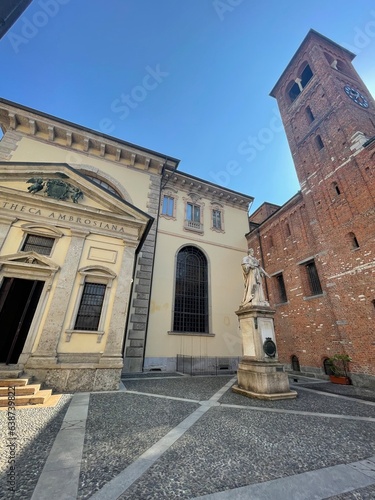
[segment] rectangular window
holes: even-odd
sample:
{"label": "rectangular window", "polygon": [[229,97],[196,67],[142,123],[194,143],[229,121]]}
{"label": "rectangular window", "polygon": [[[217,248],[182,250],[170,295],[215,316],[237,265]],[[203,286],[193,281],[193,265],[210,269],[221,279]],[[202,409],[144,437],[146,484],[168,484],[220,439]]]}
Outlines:
{"label": "rectangular window", "polygon": [[173,217],[174,213],[174,198],[166,195],[163,198],[162,210],[162,214],[165,215]]}
{"label": "rectangular window", "polygon": [[282,273],[279,273],[281,274],[275,276],[277,282],[278,292],[278,303],[286,303],[287,301],[287,297],[285,285]]}
{"label": "rectangular window", "polygon": [[213,223],[213,228],[218,229],[222,229],[221,212],[220,210],[214,210],[212,211]]}
{"label": "rectangular window", "polygon": [[200,206],[192,204],[193,203],[187,203],[187,212],[186,216],[187,220],[199,223],[200,221]]}
{"label": "rectangular window", "polygon": [[76,330],[82,330],[97,331],[100,319],[106,287],[106,284],[89,283],[85,283],[83,292],[74,328]]}
{"label": "rectangular window", "polygon": [[54,243],[55,239],[53,238],[45,237],[31,234],[27,234],[25,241],[21,250],[25,252],[32,251],[44,255],[49,256],[51,253],[52,247]]}
{"label": "rectangular window", "polygon": [[311,261],[305,264],[305,265],[308,281],[310,289],[310,294],[313,295],[319,295],[323,293],[322,290],[318,274],[315,263],[314,261]]}

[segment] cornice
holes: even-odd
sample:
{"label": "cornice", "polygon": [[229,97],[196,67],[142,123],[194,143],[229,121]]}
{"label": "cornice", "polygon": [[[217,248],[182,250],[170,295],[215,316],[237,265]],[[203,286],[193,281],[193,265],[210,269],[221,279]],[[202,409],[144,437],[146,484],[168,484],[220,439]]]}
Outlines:
{"label": "cornice", "polygon": [[262,222],[258,224],[250,222],[255,226],[253,228],[246,236],[250,235],[254,230],[259,228],[265,230],[266,225],[272,224],[276,220],[283,220],[290,216],[291,213],[295,212],[299,205],[303,204],[303,196],[301,191],[299,191],[281,206],[274,212],[270,215]]}
{"label": "cornice", "polygon": [[187,174],[167,169],[163,175],[163,182],[162,189],[165,190],[172,188],[181,190],[187,193],[193,193],[198,196],[208,198],[211,202],[216,203],[220,202],[226,205],[230,205],[242,209],[247,210],[249,204],[253,202],[254,198],[250,196],[239,193],[211,183],[202,179],[196,178]]}
{"label": "cornice", "polygon": [[118,163],[125,167],[132,168],[160,175],[164,167],[177,168],[179,160],[140,147],[80,126],[28,108],[23,107],[7,101],[0,100],[0,122],[6,131],[11,130],[39,141],[53,144],[77,152],[100,158]]}

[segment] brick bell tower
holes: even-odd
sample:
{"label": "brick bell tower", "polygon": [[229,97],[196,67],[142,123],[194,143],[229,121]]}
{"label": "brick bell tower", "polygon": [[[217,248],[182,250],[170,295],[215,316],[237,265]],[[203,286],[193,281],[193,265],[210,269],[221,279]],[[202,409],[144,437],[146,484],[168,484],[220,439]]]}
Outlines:
{"label": "brick bell tower", "polygon": [[[353,359],[350,370],[357,383],[375,384],[375,370],[373,362],[375,351],[375,336],[373,327],[375,300],[374,288],[375,266],[374,252],[375,242],[375,101],[352,65],[354,54],[311,29],[270,93],[277,100],[301,188],[298,204],[298,219],[295,214],[289,218],[288,205],[270,220],[259,227],[260,235],[289,222],[293,236],[288,241],[274,234],[284,245],[264,260],[269,275],[283,269],[289,302],[282,305],[283,320],[276,312],[275,323],[276,336],[286,340],[285,353],[300,355],[303,366],[320,368],[325,357],[337,353],[347,352]],[[314,262],[320,290],[312,292],[308,290],[304,263]]]}
{"label": "brick bell tower", "polygon": [[301,188],[308,187],[312,178],[318,176],[320,181],[333,173],[341,163],[351,156],[355,150],[375,135],[375,102],[351,63],[355,55],[344,48],[313,30],[310,30],[296,53],[271,92],[271,96],[277,99],[278,104],[290,147]]}

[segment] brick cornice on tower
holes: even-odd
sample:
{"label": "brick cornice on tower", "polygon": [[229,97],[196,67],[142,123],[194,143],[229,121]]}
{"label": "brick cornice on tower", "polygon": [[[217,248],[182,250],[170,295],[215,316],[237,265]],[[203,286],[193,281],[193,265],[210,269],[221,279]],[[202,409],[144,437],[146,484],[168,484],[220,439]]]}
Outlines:
{"label": "brick cornice on tower", "polygon": [[335,42],[316,31],[311,28],[308,33],[302,42],[298,50],[294,55],[286,67],[282,74],[273,88],[269,95],[275,98],[280,86],[284,80],[287,73],[292,69],[294,69],[300,58],[300,53],[306,53],[308,46],[315,42],[319,43],[323,41],[325,44],[330,45],[337,51],[338,50],[344,54],[352,61],[356,56],[355,54],[341,46]]}

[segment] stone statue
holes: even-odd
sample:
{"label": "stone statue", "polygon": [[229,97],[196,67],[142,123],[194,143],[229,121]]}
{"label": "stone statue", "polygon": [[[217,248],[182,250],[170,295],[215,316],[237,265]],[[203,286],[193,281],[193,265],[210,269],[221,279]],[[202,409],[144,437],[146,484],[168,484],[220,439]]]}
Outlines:
{"label": "stone statue", "polygon": [[32,178],[25,182],[33,184],[27,188],[29,192],[29,193],[33,194],[43,189],[44,187],[44,183],[42,178]]}
{"label": "stone statue", "polygon": [[254,257],[254,251],[251,247],[248,251],[248,255],[242,259],[242,267],[244,283],[244,294],[241,306],[244,306],[250,303],[253,305],[269,305],[265,298],[262,283],[262,276],[270,277],[260,265],[260,263],[256,257]]}

